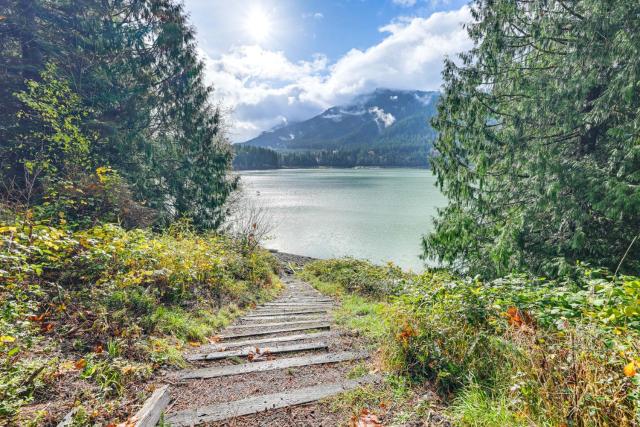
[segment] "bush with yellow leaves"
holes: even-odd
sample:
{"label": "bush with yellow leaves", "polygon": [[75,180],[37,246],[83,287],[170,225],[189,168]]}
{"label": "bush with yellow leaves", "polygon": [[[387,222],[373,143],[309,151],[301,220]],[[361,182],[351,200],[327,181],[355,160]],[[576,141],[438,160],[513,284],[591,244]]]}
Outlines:
{"label": "bush with yellow leaves", "polygon": [[178,223],[162,234],[139,229],[128,230],[112,224],[102,224],[75,232],[64,225],[52,226],[27,217],[0,223],[0,419],[10,420],[25,416],[24,405],[56,399],[55,391],[63,379],[87,383],[104,402],[127,395],[127,384],[143,381],[156,367],[182,363],[179,348],[187,343],[204,342],[245,307],[270,295],[276,290],[273,274],[277,265],[267,251],[257,249],[248,253],[232,240],[215,234],[196,234],[186,223]]}

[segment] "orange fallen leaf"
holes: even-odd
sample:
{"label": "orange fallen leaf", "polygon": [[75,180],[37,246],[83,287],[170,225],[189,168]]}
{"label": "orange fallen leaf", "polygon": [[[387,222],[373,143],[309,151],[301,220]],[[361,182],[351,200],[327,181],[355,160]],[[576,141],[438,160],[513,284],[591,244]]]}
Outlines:
{"label": "orange fallen leaf", "polygon": [[52,331],[54,327],[55,326],[51,323],[43,323],[41,327],[42,331],[46,333]]}
{"label": "orange fallen leaf", "polygon": [[104,350],[102,345],[100,344],[99,344],[95,346],[94,351],[96,353],[102,353]]}
{"label": "orange fallen leaf", "polygon": [[45,314],[46,313],[43,313],[39,315],[32,315],[28,317],[29,320],[35,322],[41,322],[44,320]]}
{"label": "orange fallen leaf", "polygon": [[628,377],[632,377],[636,375],[637,374],[636,365],[633,361],[629,363],[623,368],[624,375]]}
{"label": "orange fallen leaf", "polygon": [[123,374],[124,375],[128,375],[134,372],[135,372],[135,367],[134,367],[130,365],[125,365],[121,370],[121,371]]}
{"label": "orange fallen leaf", "polygon": [[189,341],[188,344],[193,347],[200,347],[201,345],[201,343],[196,341]]}
{"label": "orange fallen leaf", "polygon": [[361,411],[359,418],[354,416],[351,420],[351,427],[383,427],[383,425],[380,421],[377,415],[370,413],[366,408]]}
{"label": "orange fallen leaf", "polygon": [[85,368],[87,364],[86,360],[83,358],[80,359],[74,363],[75,368],[79,370],[81,370]]}
{"label": "orange fallen leaf", "polygon": [[404,346],[408,345],[409,341],[410,338],[416,336],[416,333],[414,329],[409,325],[405,325],[402,331],[395,336],[397,340],[402,342]]}

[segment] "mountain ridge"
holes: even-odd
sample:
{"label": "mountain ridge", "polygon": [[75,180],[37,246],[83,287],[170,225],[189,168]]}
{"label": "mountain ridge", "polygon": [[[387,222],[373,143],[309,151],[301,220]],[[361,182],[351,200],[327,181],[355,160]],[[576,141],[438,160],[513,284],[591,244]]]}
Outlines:
{"label": "mountain ridge", "polygon": [[379,88],[370,93],[357,96],[349,103],[331,107],[306,120],[290,123],[283,123],[247,141],[234,145],[236,153],[234,164],[235,169],[263,169],[267,168],[332,166],[337,167],[372,166],[428,167],[428,158],[436,132],[430,125],[430,120],[436,113],[440,93],[435,91],[401,90]]}
{"label": "mountain ridge", "polygon": [[328,108],[321,113],[306,120],[279,125],[251,139],[239,144],[272,149],[277,151],[298,149],[305,150],[339,149],[348,146],[370,145],[381,139],[387,139],[396,134],[399,143],[407,143],[410,138],[421,137],[428,138],[435,135],[428,122],[435,114],[440,92],[400,90],[378,88],[373,92],[357,96],[349,103]]}

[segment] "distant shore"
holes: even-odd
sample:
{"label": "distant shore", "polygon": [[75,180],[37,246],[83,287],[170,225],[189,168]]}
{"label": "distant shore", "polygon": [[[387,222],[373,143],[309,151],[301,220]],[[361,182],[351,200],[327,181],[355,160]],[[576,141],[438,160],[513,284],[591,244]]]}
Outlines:
{"label": "distant shore", "polygon": [[268,171],[271,170],[311,170],[334,169],[338,169],[345,170],[352,169],[356,170],[361,169],[403,169],[426,170],[431,170],[431,167],[407,166],[347,166],[343,167],[337,166],[317,166],[315,167],[289,167],[267,168],[235,169],[232,170],[235,172]]}

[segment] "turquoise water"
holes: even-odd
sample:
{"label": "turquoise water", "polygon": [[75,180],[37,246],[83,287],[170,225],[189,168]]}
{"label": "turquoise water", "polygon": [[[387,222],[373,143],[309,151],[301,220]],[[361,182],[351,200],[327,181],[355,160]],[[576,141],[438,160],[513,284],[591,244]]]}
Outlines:
{"label": "turquoise water", "polygon": [[248,197],[267,210],[274,224],[274,228],[264,246],[286,252],[320,258],[340,257],[348,255],[381,263],[392,261],[404,268],[419,271],[425,266],[418,256],[421,250],[421,236],[432,229],[432,218],[437,208],[445,205],[446,199],[435,186],[435,178],[430,171],[413,169],[300,169],[292,170],[249,171],[241,173],[241,181]]}

